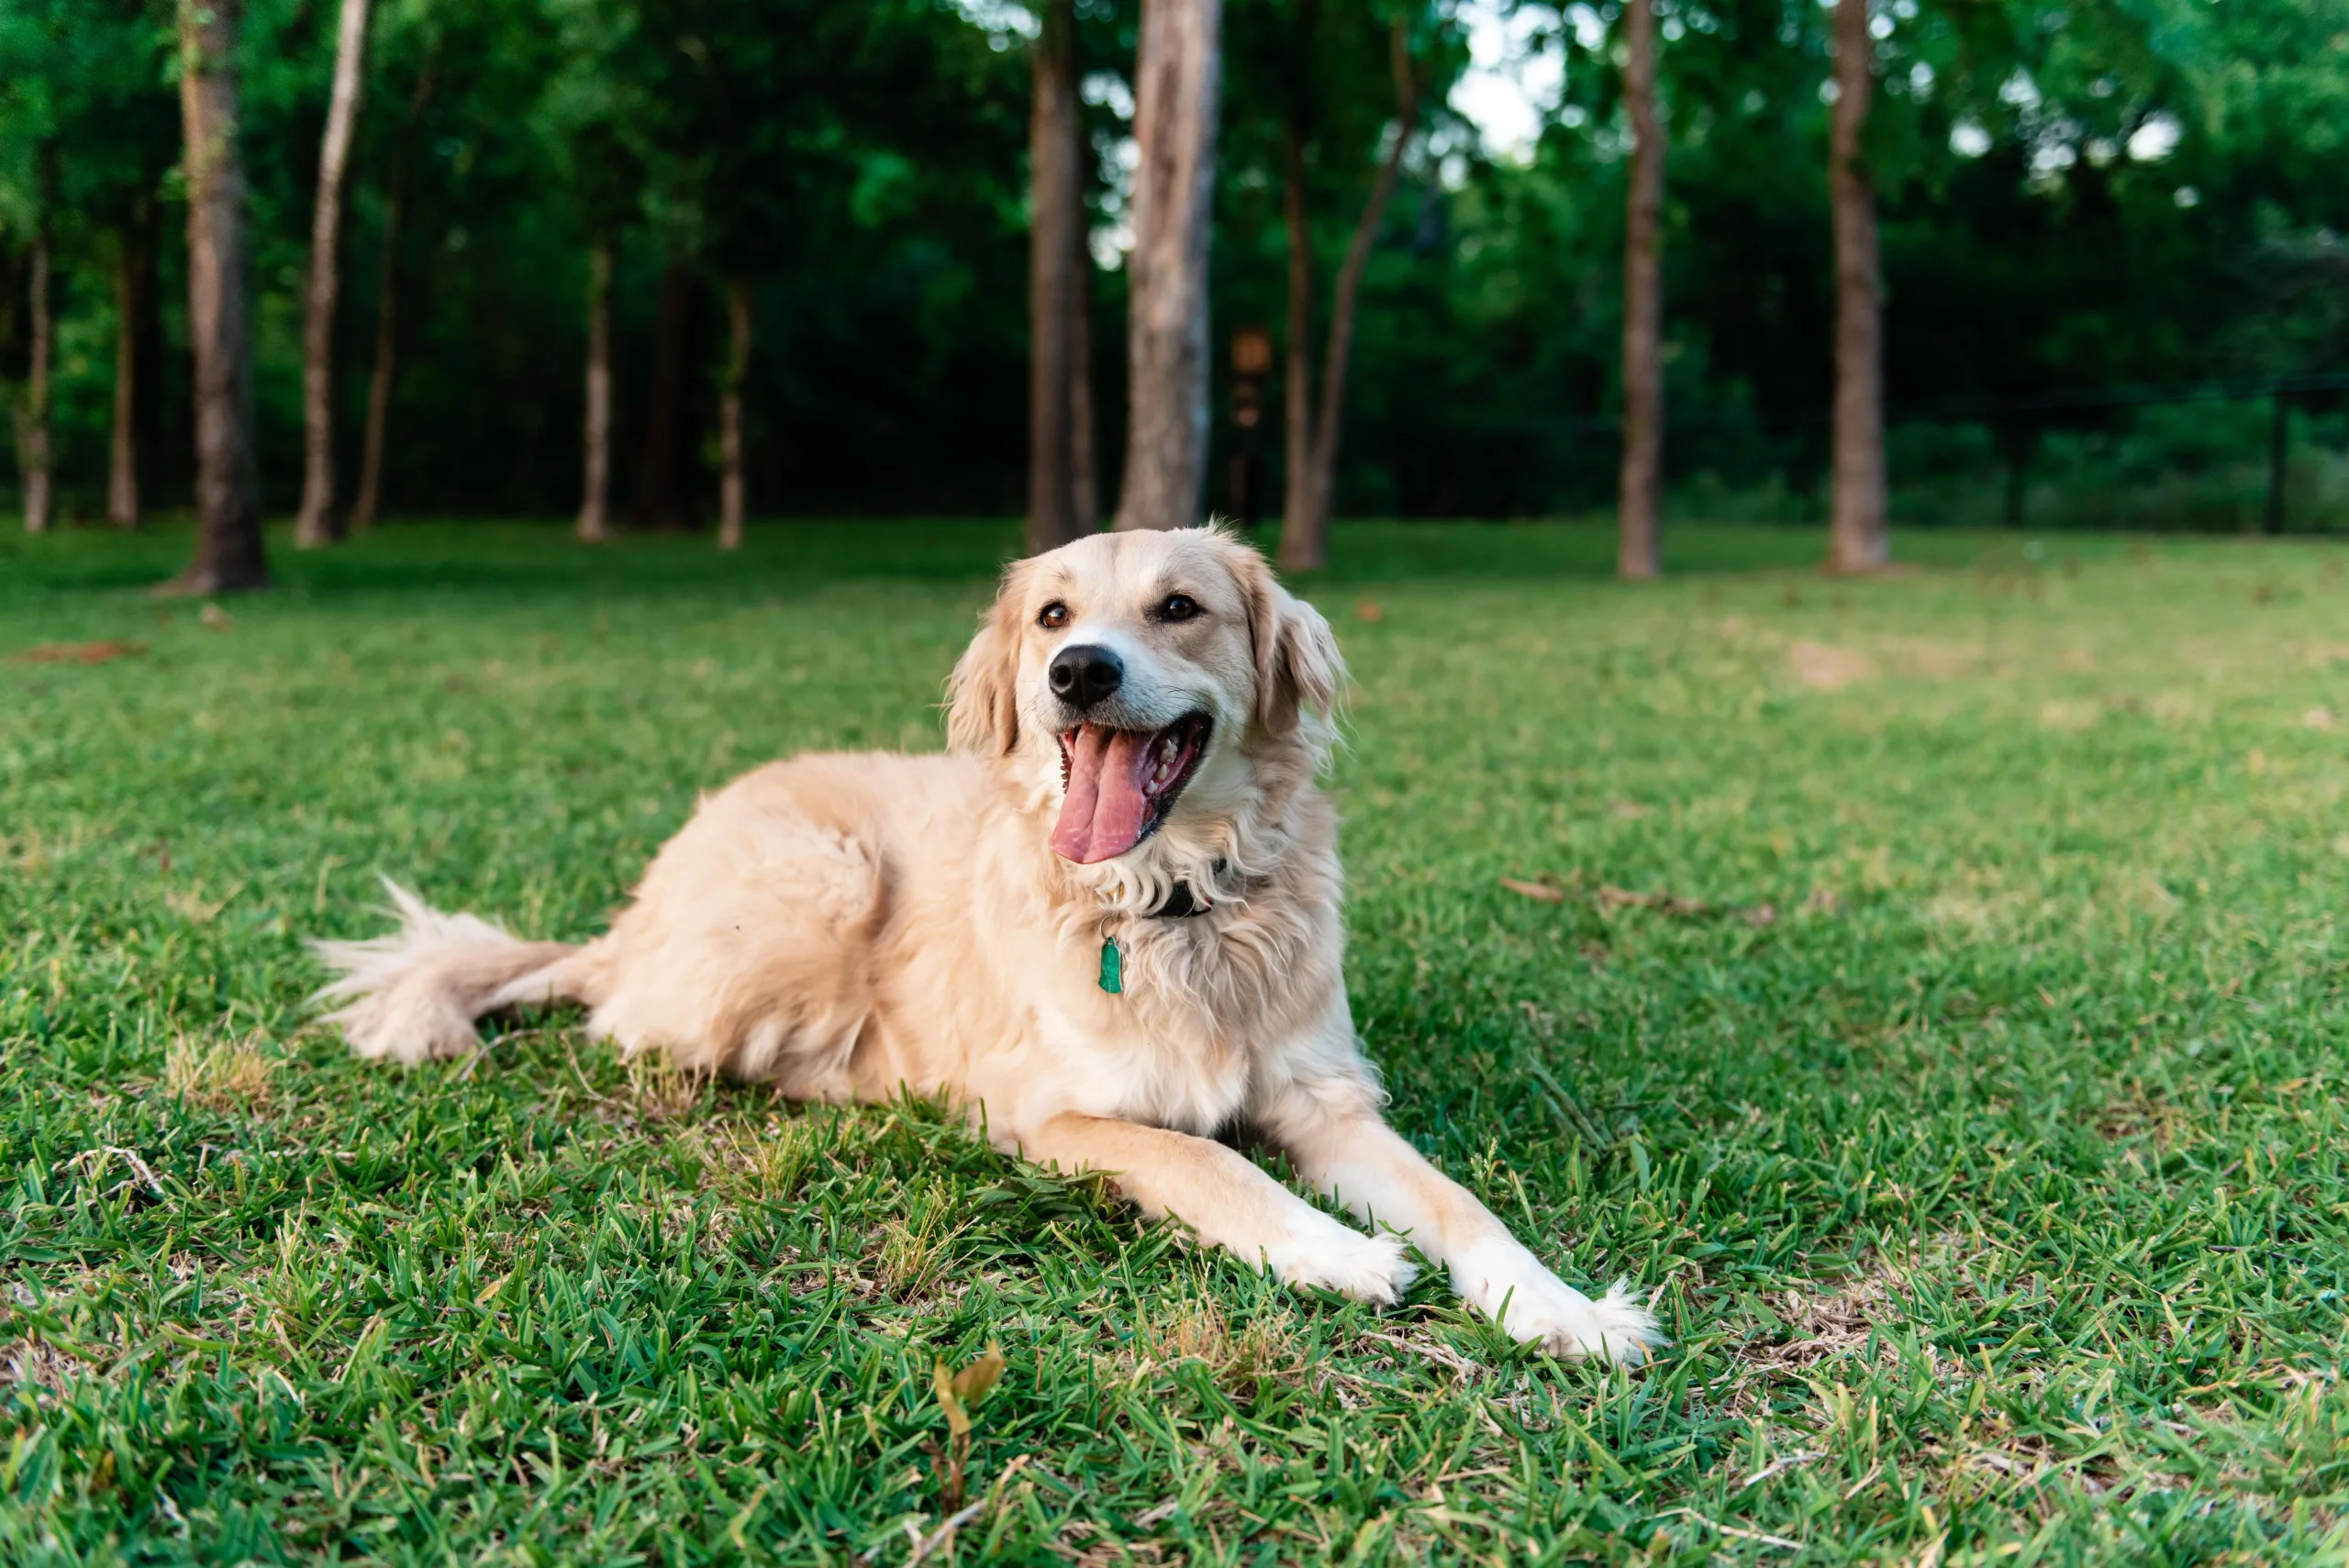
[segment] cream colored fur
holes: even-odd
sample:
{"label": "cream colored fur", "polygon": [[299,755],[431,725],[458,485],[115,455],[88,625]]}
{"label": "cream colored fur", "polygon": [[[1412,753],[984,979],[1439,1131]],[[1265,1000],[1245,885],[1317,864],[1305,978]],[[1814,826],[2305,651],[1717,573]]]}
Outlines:
{"label": "cream colored fur", "polygon": [[[398,931],[369,941],[317,944],[338,979],[321,993],[357,1052],[408,1062],[475,1051],[478,1017],[551,999],[585,1004],[594,1034],[825,1102],[888,1099],[905,1087],[960,1103],[1000,1150],[1066,1170],[1101,1170],[1150,1216],[1177,1216],[1201,1237],[1287,1280],[1392,1303],[1413,1278],[1403,1239],[1449,1268],[1454,1290],[1514,1334],[1559,1354],[1639,1362],[1658,1338],[1652,1318],[1620,1287],[1595,1302],[1559,1280],[1478,1202],[1385,1126],[1378,1079],[1360,1052],[1345,992],[1335,814],[1314,781],[1329,752],[1345,669],[1325,620],[1281,587],[1254,550],[1214,530],[1095,536],[1015,566],[952,680],[946,755],[812,755],[757,769],[708,798],[655,859],[608,933],[580,947],[525,940],[471,915],[441,915],[394,886]],[[1059,859],[1049,843],[1063,789],[1058,733],[1074,723],[1045,680],[1052,654],[1076,639],[1116,650],[1127,672],[1108,724],[1145,730],[1201,710],[1215,725],[1207,752],[1159,830],[1119,856],[1087,867]],[[1375,1230],[1356,1231],[1305,1201],[1213,1135],[1245,1123],[1287,1152],[1304,1179]],[[1178,882],[1211,898],[1210,912],[1189,919],[1150,917]],[[1122,995],[1098,987],[1103,938],[1125,952]],[[1155,612],[1179,592],[1203,612],[1176,623]],[[1038,624],[1052,604],[1066,606],[1065,627]]]}

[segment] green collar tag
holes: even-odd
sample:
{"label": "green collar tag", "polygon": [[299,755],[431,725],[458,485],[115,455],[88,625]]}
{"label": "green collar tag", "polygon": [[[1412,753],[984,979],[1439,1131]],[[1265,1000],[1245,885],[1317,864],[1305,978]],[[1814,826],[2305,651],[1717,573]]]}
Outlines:
{"label": "green collar tag", "polygon": [[1101,950],[1098,985],[1103,992],[1119,995],[1122,991],[1122,955],[1115,937],[1105,937]]}

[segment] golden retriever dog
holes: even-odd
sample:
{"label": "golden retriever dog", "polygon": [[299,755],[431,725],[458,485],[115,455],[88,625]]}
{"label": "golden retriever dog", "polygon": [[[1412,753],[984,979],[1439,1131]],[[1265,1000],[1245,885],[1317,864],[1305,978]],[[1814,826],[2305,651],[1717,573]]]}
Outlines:
{"label": "golden retriever dog", "polygon": [[[1069,1172],[1097,1171],[1150,1217],[1176,1217],[1201,1239],[1286,1280],[1392,1304],[1414,1278],[1405,1242],[1448,1267],[1454,1290],[1515,1337],[1560,1355],[1639,1362],[1658,1338],[1653,1318],[1620,1287],[1596,1302],[1562,1282],[1489,1211],[1385,1124],[1378,1075],[1362,1053],[1344,986],[1336,814],[1315,781],[1329,757],[1345,666],[1324,617],[1283,589],[1256,551],[1221,532],[1199,530],[1097,535],[1015,565],[951,678],[946,754],[811,755],[759,768],[710,796],[659,853],[607,934],[582,945],[522,940],[473,915],[442,915],[395,886],[400,929],[378,940],[317,944],[340,978],[320,994],[359,1054],[411,1062],[478,1051],[477,1018],[504,1009],[567,1000],[587,1006],[592,1034],[814,1101],[887,1101],[907,1088],[959,1106],[1003,1152]],[[1286,1154],[1304,1181],[1373,1230],[1341,1224],[1215,1135],[1241,1127]]]}

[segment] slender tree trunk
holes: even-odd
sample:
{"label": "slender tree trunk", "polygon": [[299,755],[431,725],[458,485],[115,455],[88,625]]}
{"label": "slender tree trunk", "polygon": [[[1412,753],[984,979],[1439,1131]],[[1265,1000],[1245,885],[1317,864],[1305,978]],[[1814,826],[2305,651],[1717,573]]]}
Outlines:
{"label": "slender tree trunk", "polygon": [[612,428],[611,301],[613,247],[609,236],[598,236],[591,248],[588,300],[588,348],[585,374],[583,455],[583,501],[576,526],[576,536],[582,542],[601,542],[612,538],[609,517],[609,462]]}
{"label": "slender tree trunk", "polygon": [[18,411],[17,434],[25,530],[29,534],[48,533],[54,522],[51,433],[51,380],[54,332],[51,290],[53,264],[53,235],[50,206],[44,189],[34,231],[28,291],[29,326],[29,361],[25,389]]}
{"label": "slender tree trunk", "polygon": [[729,356],[721,395],[720,420],[721,462],[719,548],[726,550],[739,549],[744,539],[746,502],[743,431],[743,388],[749,367],[752,333],[751,292],[748,283],[737,277],[728,283]]}
{"label": "slender tree trunk", "polygon": [[2271,399],[2269,479],[2263,528],[2268,535],[2281,535],[2285,530],[2287,517],[2287,484],[2288,473],[2290,401],[2285,394],[2278,392]]}
{"label": "slender tree trunk", "polygon": [[1080,201],[1074,242],[1069,332],[1071,425],[1070,453],[1072,506],[1075,531],[1081,536],[1097,531],[1099,526],[1098,470],[1093,396],[1093,358],[1091,327],[1093,262],[1088,241],[1085,210]]}
{"label": "slender tree trunk", "polygon": [[387,183],[384,225],[379,244],[377,320],[362,442],[361,478],[348,523],[354,531],[372,528],[379,516],[383,466],[389,407],[396,386],[400,240],[406,206],[410,144],[434,86],[438,50],[437,41],[429,49],[402,122]]}
{"label": "slender tree trunk", "polygon": [[2007,528],[2020,529],[2026,520],[2030,469],[2041,437],[2037,425],[2020,421],[1999,427],[1997,443],[2004,461],[2004,492],[2002,521]]}
{"label": "slender tree trunk", "polygon": [[361,476],[348,522],[353,532],[372,528],[379,516],[384,454],[389,406],[395,390],[396,372],[399,232],[404,215],[405,195],[395,184],[387,198],[379,250],[379,293],[373,361],[363,428]]}
{"label": "slender tree trunk", "polygon": [[111,525],[127,529],[138,528],[140,518],[139,476],[141,404],[154,395],[142,374],[141,327],[152,304],[143,296],[152,287],[151,220],[142,214],[118,229],[113,282],[117,329],[106,517]]}
{"label": "slender tree trunk", "polygon": [[1626,580],[1649,580],[1660,574],[1660,495],[1664,424],[1664,395],[1661,342],[1660,214],[1665,150],[1656,103],[1656,67],[1653,0],[1627,0],[1624,15],[1628,51],[1623,78],[1624,99],[1634,139],[1627,195],[1623,297],[1622,382],[1623,392],[1622,444],[1619,502],[1619,576]]}
{"label": "slender tree trunk", "polygon": [[295,529],[296,547],[314,548],[331,543],[339,533],[334,507],[335,484],[332,352],[339,280],[338,257],[342,187],[363,84],[363,61],[370,0],[341,0],[335,65],[317,186],[305,320],[304,363],[306,461],[303,497]]}
{"label": "slender tree trunk", "polygon": [[1137,52],[1135,130],[1140,152],[1132,201],[1135,243],[1130,261],[1128,445],[1116,526],[1119,529],[1186,528],[1198,523],[1208,438],[1208,268],[1217,125],[1219,105],[1221,0],[1143,0]]}
{"label": "slender tree trunk", "polygon": [[1873,190],[1861,143],[1873,86],[1873,49],[1867,0],[1837,0],[1835,24],[1837,99],[1833,106],[1831,140],[1831,194],[1833,217],[1837,309],[1830,572],[1862,574],[1882,569],[1888,562],[1881,354],[1881,307],[1877,235]]}
{"label": "slender tree trunk", "polygon": [[[1401,164],[1417,123],[1419,106],[1419,80],[1408,55],[1405,23],[1399,13],[1392,25],[1391,50],[1398,113],[1393,136],[1356,224],[1334,284],[1320,382],[1319,407],[1313,416],[1301,509],[1285,516],[1278,561],[1287,570],[1312,570],[1326,565],[1334,488],[1334,475],[1342,427],[1344,392],[1362,282],[1385,214],[1398,183]],[[1301,190],[1298,217],[1291,219],[1293,314],[1299,301],[1296,257],[1300,250]]]}
{"label": "slender tree trunk", "polygon": [[1031,50],[1030,185],[1030,413],[1026,549],[1030,555],[1050,550],[1077,537],[1074,470],[1074,328],[1080,202],[1077,157],[1079,107],[1074,47],[1074,0],[1045,0],[1040,35]]}
{"label": "slender tree trunk", "polygon": [[[1311,532],[1313,408],[1311,378],[1313,259],[1307,183],[1306,146],[1308,134],[1302,112],[1302,96],[1293,102],[1290,121],[1285,128],[1283,210],[1287,249],[1286,328],[1283,432],[1284,452],[1283,558],[1291,554],[1290,534]],[[1302,541],[1293,548],[1308,552],[1323,548],[1318,541]],[[1300,95],[1305,84],[1295,84]]]}
{"label": "slender tree trunk", "polygon": [[141,489],[142,521],[149,488],[144,482],[156,477],[156,461],[173,434],[165,428],[164,369],[166,352],[160,272],[163,215],[160,200],[150,188],[134,210],[139,241],[134,280],[135,324],[132,345],[135,384],[134,435]]}
{"label": "slender tree trunk", "polygon": [[261,587],[267,582],[252,438],[253,383],[246,275],[245,183],[239,145],[237,53],[239,0],[178,0],[177,14],[188,219],[189,328],[195,367],[197,542],[192,563],[163,593],[204,595]]}
{"label": "slender tree trunk", "polygon": [[690,521],[684,467],[693,303],[691,272],[674,249],[667,258],[660,279],[651,383],[633,505],[634,523],[640,529],[676,530]]}

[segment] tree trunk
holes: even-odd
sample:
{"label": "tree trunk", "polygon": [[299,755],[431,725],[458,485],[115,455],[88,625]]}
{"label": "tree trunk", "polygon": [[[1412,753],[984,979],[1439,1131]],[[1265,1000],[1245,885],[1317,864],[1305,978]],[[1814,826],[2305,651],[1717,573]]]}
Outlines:
{"label": "tree trunk", "polygon": [[1091,323],[1093,261],[1089,247],[1085,210],[1080,199],[1075,230],[1069,331],[1071,427],[1070,453],[1072,505],[1075,531],[1081,536],[1097,531],[1099,525],[1097,460],[1093,398],[1093,360]]}
{"label": "tree trunk", "polygon": [[136,319],[132,346],[135,384],[134,434],[141,488],[141,520],[148,497],[145,481],[157,477],[157,458],[178,434],[176,427],[167,428],[164,366],[167,350],[163,322],[161,258],[163,248],[163,211],[161,197],[150,188],[134,210],[139,239],[134,284]]}
{"label": "tree trunk", "polygon": [[692,276],[682,259],[673,250],[665,261],[660,280],[653,361],[643,442],[636,479],[632,520],[640,529],[672,531],[685,528],[690,522],[684,468],[692,322]]}
{"label": "tree trunk", "polygon": [[252,438],[253,383],[246,275],[245,183],[239,146],[237,53],[239,0],[178,0],[177,16],[188,217],[189,331],[194,357],[197,539],[192,563],[162,592],[198,595],[260,587],[267,582]]}
{"label": "tree trunk", "polygon": [[[1292,114],[1285,129],[1283,210],[1287,249],[1286,347],[1284,383],[1284,522],[1281,552],[1285,562],[1293,550],[1308,552],[1325,548],[1318,541],[1290,542],[1290,534],[1310,531],[1312,418],[1311,373],[1313,259],[1308,199],[1305,150],[1308,134],[1299,98],[1292,100]],[[1303,83],[1294,84],[1301,95]]]}
{"label": "tree trunk", "polygon": [[[1415,129],[1419,107],[1419,80],[1408,55],[1405,20],[1398,13],[1392,25],[1391,53],[1398,108],[1394,135],[1360,215],[1334,284],[1321,376],[1319,406],[1312,419],[1303,492],[1291,478],[1290,495],[1297,508],[1285,514],[1278,562],[1286,570],[1312,570],[1326,566],[1336,463],[1342,426],[1343,398],[1361,285],[1379,228],[1399,179],[1401,162]],[[1304,300],[1299,291],[1297,255],[1303,254],[1309,273],[1310,253],[1304,246],[1301,161],[1293,158],[1296,215],[1291,217],[1291,328],[1310,325],[1295,319]],[[1301,374],[1291,395],[1291,413],[1301,413],[1306,403]],[[1292,366],[1299,356],[1293,339]]]}
{"label": "tree trunk", "polygon": [[1188,528],[1198,523],[1208,437],[1208,265],[1219,88],[1221,0],[1143,0],[1137,52],[1135,130],[1140,154],[1131,204],[1136,241],[1130,261],[1128,444],[1116,527],[1121,529]]}
{"label": "tree trunk", "polygon": [[107,501],[108,523],[126,529],[138,528],[140,518],[139,460],[142,404],[155,395],[142,373],[141,328],[152,307],[153,268],[151,218],[143,211],[117,230],[113,285],[117,328]]}
{"label": "tree trunk", "polygon": [[728,284],[729,355],[721,397],[720,420],[721,463],[719,549],[735,550],[743,543],[746,503],[743,439],[743,387],[749,366],[752,328],[749,284],[738,277]]}
{"label": "tree trunk", "polygon": [[1873,50],[1867,0],[1837,0],[1834,24],[1838,95],[1833,106],[1831,142],[1831,195],[1833,216],[1837,308],[1830,572],[1862,574],[1882,569],[1888,562],[1881,354],[1881,309],[1877,232],[1871,178],[1865,163],[1862,139],[1873,86]]}
{"label": "tree trunk", "polygon": [[363,429],[361,477],[347,523],[354,532],[373,528],[379,515],[383,463],[389,405],[395,386],[398,286],[398,241],[405,201],[404,192],[395,186],[388,195],[379,250],[379,294],[373,361]]}
{"label": "tree trunk", "polygon": [[305,319],[304,370],[306,459],[303,497],[294,532],[297,548],[317,548],[332,542],[339,533],[334,509],[335,476],[333,418],[332,345],[339,281],[338,254],[342,187],[362,88],[369,0],[341,0],[335,65],[317,185]]}
{"label": "tree trunk", "polygon": [[2288,473],[2290,401],[2280,390],[2271,399],[2269,479],[2263,526],[2266,534],[2281,535],[2285,530],[2287,517],[2287,484]]}
{"label": "tree trunk", "polygon": [[1644,581],[1660,574],[1660,495],[1664,421],[1661,339],[1660,217],[1665,150],[1656,104],[1656,69],[1653,0],[1628,0],[1624,13],[1628,54],[1622,81],[1625,104],[1634,139],[1627,195],[1623,297],[1622,382],[1623,387],[1622,445],[1619,500],[1619,577]]}
{"label": "tree trunk", "polygon": [[52,304],[53,239],[51,207],[44,189],[35,224],[28,290],[29,328],[29,360],[26,385],[17,414],[17,438],[25,530],[29,534],[46,534],[53,524],[53,484],[51,434],[51,378],[54,336]]}
{"label": "tree trunk", "polygon": [[407,196],[409,146],[434,86],[438,50],[437,40],[428,50],[402,123],[387,183],[384,226],[379,245],[377,314],[373,358],[363,431],[361,479],[348,520],[354,532],[373,527],[379,514],[383,464],[389,406],[396,385],[397,312],[399,295],[399,245]]}
{"label": "tree trunk", "polygon": [[1026,550],[1031,555],[1052,550],[1077,537],[1074,478],[1074,304],[1081,209],[1078,162],[1079,107],[1074,47],[1074,0],[1047,0],[1041,9],[1041,31],[1031,51],[1030,184],[1030,415]]}
{"label": "tree trunk", "polygon": [[2039,426],[2023,420],[1999,426],[1996,442],[2003,459],[2005,478],[2002,521],[2007,528],[2020,530],[2026,519],[2030,469],[2040,440]]}
{"label": "tree trunk", "polygon": [[612,538],[608,507],[612,388],[611,327],[612,243],[608,237],[598,237],[591,248],[588,300],[588,348],[585,373],[583,454],[583,502],[576,524],[576,536],[582,542],[602,542]]}

